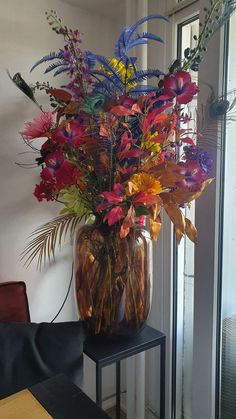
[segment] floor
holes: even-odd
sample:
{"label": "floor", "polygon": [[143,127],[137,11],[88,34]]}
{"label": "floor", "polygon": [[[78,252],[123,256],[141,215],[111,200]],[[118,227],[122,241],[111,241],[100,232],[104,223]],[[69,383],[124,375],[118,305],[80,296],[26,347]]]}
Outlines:
{"label": "floor", "polygon": [[[110,408],[112,409],[108,409],[106,412],[110,417],[112,419],[116,419],[115,410],[115,408]],[[126,417],[125,413],[121,411],[120,419],[126,419]]]}

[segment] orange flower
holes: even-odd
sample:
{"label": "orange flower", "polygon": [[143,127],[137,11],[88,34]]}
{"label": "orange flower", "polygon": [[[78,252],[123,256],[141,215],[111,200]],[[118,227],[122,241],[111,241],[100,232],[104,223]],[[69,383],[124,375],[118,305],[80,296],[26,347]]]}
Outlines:
{"label": "orange flower", "polygon": [[160,183],[155,177],[143,172],[135,174],[130,178],[129,185],[129,191],[131,195],[139,192],[143,192],[147,194],[151,194],[156,195],[162,192],[162,188]]}

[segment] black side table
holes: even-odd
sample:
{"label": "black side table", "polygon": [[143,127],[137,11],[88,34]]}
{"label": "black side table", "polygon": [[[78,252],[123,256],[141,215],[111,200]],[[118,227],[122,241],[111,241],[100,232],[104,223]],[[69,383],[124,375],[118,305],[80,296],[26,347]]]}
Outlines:
{"label": "black side table", "polygon": [[149,326],[145,326],[145,328],[137,335],[129,339],[126,339],[114,341],[107,341],[103,340],[99,337],[89,337],[84,344],[84,353],[96,363],[96,402],[99,407],[102,407],[102,368],[113,363],[116,363],[116,419],[120,419],[120,361],[124,359],[157,346],[160,346],[160,419],[165,419],[165,359],[166,355],[165,352],[166,336],[161,332]]}

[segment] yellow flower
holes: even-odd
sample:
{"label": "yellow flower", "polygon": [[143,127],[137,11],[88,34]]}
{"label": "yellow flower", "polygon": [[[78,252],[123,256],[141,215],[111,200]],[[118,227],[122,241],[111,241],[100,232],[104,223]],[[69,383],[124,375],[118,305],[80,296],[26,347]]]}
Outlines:
{"label": "yellow flower", "polygon": [[141,191],[147,194],[151,194],[156,195],[162,192],[162,188],[160,182],[154,177],[146,173],[142,172],[140,173],[134,174],[130,179],[131,184],[132,182],[132,194],[137,193]]}
{"label": "yellow flower", "polygon": [[146,140],[141,143],[141,147],[148,150],[148,151],[158,153],[161,151],[161,147],[159,143],[156,143],[149,140]]}

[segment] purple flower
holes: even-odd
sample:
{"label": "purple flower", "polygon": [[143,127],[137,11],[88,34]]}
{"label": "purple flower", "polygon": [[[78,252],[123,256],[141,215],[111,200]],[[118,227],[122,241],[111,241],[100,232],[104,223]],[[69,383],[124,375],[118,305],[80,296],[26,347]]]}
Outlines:
{"label": "purple flower", "polygon": [[198,162],[201,168],[205,173],[209,173],[212,170],[213,166],[213,160],[211,156],[208,152],[203,151],[202,149],[195,146],[185,146],[184,149],[185,154],[186,162],[194,162],[192,161]]}

